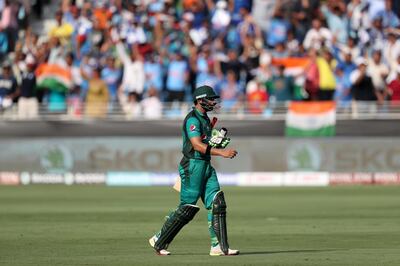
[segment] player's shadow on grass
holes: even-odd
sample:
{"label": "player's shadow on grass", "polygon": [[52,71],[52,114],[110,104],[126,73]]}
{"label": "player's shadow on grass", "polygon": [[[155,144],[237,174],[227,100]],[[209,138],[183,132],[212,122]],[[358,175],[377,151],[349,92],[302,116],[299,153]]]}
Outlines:
{"label": "player's shadow on grass", "polygon": [[[343,250],[345,249],[322,249],[320,250],[287,250],[267,251],[248,251],[240,252],[239,256],[254,255],[271,255],[281,253],[308,253],[323,252],[327,252]],[[176,255],[204,255],[204,253],[199,253],[173,253]]]}
{"label": "player's shadow on grass", "polygon": [[268,255],[282,253],[305,253],[324,252],[337,251],[340,249],[324,249],[320,250],[286,250],[268,251],[248,251],[240,252],[240,255]]}

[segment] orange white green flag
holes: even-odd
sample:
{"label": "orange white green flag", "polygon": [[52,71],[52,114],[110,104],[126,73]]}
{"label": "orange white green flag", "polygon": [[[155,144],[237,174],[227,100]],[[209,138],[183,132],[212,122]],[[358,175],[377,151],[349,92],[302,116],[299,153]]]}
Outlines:
{"label": "orange white green flag", "polygon": [[72,75],[71,71],[69,68],[56,64],[42,64],[38,66],[36,71],[37,81],[37,87],[40,89],[48,89],[53,91],[66,92],[73,86]]}
{"label": "orange white green flag", "polygon": [[326,101],[322,102],[291,102],[289,105],[289,109],[286,116],[286,124],[285,135],[293,137],[302,137],[325,136],[334,136],[336,132],[336,104],[332,101]]}

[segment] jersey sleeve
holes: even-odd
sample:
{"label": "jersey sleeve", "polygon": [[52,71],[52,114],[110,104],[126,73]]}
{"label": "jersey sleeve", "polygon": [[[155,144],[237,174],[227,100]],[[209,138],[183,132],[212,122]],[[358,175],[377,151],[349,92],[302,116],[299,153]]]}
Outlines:
{"label": "jersey sleeve", "polygon": [[187,135],[189,139],[195,137],[200,137],[201,135],[200,128],[200,124],[199,120],[193,117],[190,117],[186,122],[185,129],[187,133]]}

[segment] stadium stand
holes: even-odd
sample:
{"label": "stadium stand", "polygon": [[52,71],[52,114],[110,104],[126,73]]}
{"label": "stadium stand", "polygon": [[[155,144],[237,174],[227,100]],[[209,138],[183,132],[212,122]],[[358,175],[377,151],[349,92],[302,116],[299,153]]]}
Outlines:
{"label": "stadium stand", "polygon": [[41,118],[74,119],[91,118],[158,119],[164,117],[181,117],[190,107],[192,91],[198,86],[206,84],[214,87],[221,96],[222,114],[236,118],[244,116],[284,118],[289,101],[336,101],[337,118],[398,118],[400,110],[400,42],[397,37],[400,33],[399,3],[389,0],[300,0],[288,1],[194,0],[90,1],[86,0],[40,1],[12,1],[2,0],[0,4],[0,59],[2,63],[2,73],[0,77],[0,110],[2,119],[34,119]]}

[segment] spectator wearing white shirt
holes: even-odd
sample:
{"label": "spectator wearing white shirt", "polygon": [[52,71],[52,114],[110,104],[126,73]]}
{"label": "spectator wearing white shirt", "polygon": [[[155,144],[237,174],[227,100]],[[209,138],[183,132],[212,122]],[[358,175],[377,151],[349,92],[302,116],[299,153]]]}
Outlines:
{"label": "spectator wearing white shirt", "polygon": [[347,48],[348,48],[352,56],[352,58],[357,58],[361,56],[361,50],[358,46],[356,40],[352,38],[348,38],[347,44]]}
{"label": "spectator wearing white shirt", "polygon": [[206,21],[204,21],[200,27],[192,28],[189,31],[189,35],[194,44],[199,47],[204,44],[204,43],[207,39],[209,35],[208,34],[208,22]]}
{"label": "spectator wearing white shirt", "polygon": [[369,25],[369,15],[367,11],[368,11],[368,4],[366,1],[358,0],[352,0],[347,6],[348,17],[350,18],[350,24],[351,28],[355,30],[359,30],[362,28],[367,28]]}
{"label": "spectator wearing white shirt", "polygon": [[397,78],[398,73],[397,69],[398,70],[400,66],[400,54],[399,54],[396,59],[397,66],[393,68],[389,69],[391,70],[389,75],[387,79],[386,78],[386,83],[389,84],[394,80]]}
{"label": "spectator wearing white shirt", "polygon": [[347,10],[348,16],[350,20],[350,34],[352,38],[360,38],[360,43],[364,43],[368,42],[369,38],[368,36],[367,29],[369,29],[371,25],[370,17],[368,11],[368,4],[366,1],[358,0],[352,0],[352,2],[347,6]]}
{"label": "spectator wearing white shirt", "polygon": [[144,118],[149,119],[160,119],[162,116],[162,106],[163,106],[158,96],[158,92],[157,91],[154,87],[150,87],[148,91],[148,96],[141,101],[141,104],[143,112]]}
{"label": "spectator wearing white shirt", "polygon": [[136,19],[134,19],[131,25],[128,27],[126,35],[127,35],[126,38],[128,44],[131,45],[139,43],[140,44],[146,43],[146,35],[142,26],[140,25],[138,20]]}
{"label": "spectator wearing white shirt", "polygon": [[116,49],[119,57],[123,64],[124,71],[123,72],[123,77],[121,87],[122,91],[126,94],[133,92],[137,94],[140,99],[143,92],[144,86],[145,77],[144,64],[141,57],[138,52],[135,46],[132,46],[130,56],[128,55],[122,42],[118,41],[116,45]]}
{"label": "spectator wearing white shirt", "polygon": [[389,69],[388,68],[382,61],[382,52],[379,50],[375,50],[372,55],[372,59],[369,60],[368,67],[368,71],[372,79],[372,81],[376,91],[376,95],[378,100],[378,102],[383,102],[386,98],[387,96],[386,79],[389,73]]}
{"label": "spectator wearing white shirt", "polygon": [[363,0],[363,2],[367,2],[368,4],[368,9],[369,15],[371,18],[375,17],[381,12],[385,10],[385,0]]}
{"label": "spectator wearing white shirt", "polygon": [[397,59],[400,54],[400,41],[396,38],[399,38],[392,32],[388,34],[388,39],[384,42],[383,55],[384,62],[387,63],[391,70],[397,68],[398,64]]}
{"label": "spectator wearing white shirt", "polygon": [[229,25],[231,20],[231,16],[228,10],[227,9],[228,5],[227,2],[223,1],[218,1],[215,6],[215,8],[212,12],[211,22],[213,27],[217,32],[221,32],[225,31],[228,26]]}
{"label": "spectator wearing white shirt", "polygon": [[119,101],[121,105],[121,107],[125,114],[126,119],[130,119],[128,120],[139,118],[141,115],[141,107],[140,102],[136,93],[132,92],[131,92],[127,95],[123,94],[125,93],[120,92],[118,96],[119,96]]}
{"label": "spectator wearing white shirt", "polygon": [[333,36],[330,30],[324,27],[322,27],[321,21],[318,19],[314,19],[312,22],[312,27],[307,33],[304,40],[303,45],[307,50],[311,48],[318,50],[323,46],[329,44],[331,41]]}

